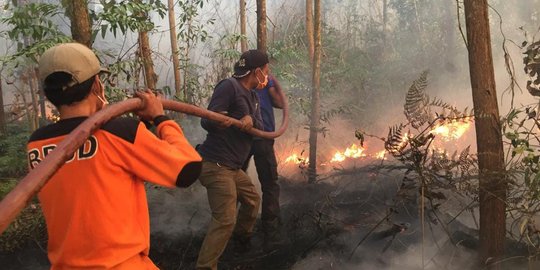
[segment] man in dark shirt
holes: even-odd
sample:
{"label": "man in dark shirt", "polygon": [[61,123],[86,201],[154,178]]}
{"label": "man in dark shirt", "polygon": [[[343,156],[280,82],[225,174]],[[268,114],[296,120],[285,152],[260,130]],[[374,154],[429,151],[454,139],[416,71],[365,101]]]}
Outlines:
{"label": "man in dark shirt", "polygon": [[[258,213],[260,198],[249,176],[243,171],[242,167],[250,152],[252,143],[252,136],[244,132],[252,127],[262,129],[262,121],[260,115],[258,96],[252,89],[256,88],[261,89],[266,86],[268,79],[268,56],[263,51],[251,50],[243,53],[235,65],[233,77],[221,81],[215,88],[208,109],[240,120],[245,126],[241,129],[230,127],[231,123],[219,124],[209,120],[201,120],[202,127],[208,131],[207,138],[198,148],[199,152],[203,159],[203,167],[199,179],[202,185],[206,187],[209,202],[212,213],[212,218],[205,238],[201,247],[197,263],[197,269],[209,269],[216,270],[218,261],[234,231],[235,239],[246,247],[249,242]],[[237,217],[237,202],[241,203]]]}
{"label": "man in dark shirt", "polygon": [[[269,139],[255,138],[253,142],[251,153],[244,165],[243,170],[246,171],[249,165],[251,156],[254,157],[255,164],[263,195],[262,198],[262,213],[261,218],[264,237],[264,249],[271,249],[277,246],[281,241],[279,233],[280,227],[280,208],[279,201],[280,187],[278,183],[277,163],[274,150],[274,139]],[[271,75],[265,88],[255,90],[259,98],[264,131],[272,132],[275,131],[275,121],[273,108],[283,108],[283,101],[280,93],[282,90],[278,81]]]}

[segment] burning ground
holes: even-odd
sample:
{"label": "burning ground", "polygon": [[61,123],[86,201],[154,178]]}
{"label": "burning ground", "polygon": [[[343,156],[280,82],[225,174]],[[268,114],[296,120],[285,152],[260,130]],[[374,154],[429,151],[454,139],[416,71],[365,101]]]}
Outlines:
{"label": "burning ground", "polygon": [[[262,252],[261,233],[256,231],[252,252],[237,257],[228,249],[223,256],[220,269],[302,269],[397,269],[421,269],[423,260],[426,269],[473,269],[474,251],[477,242],[474,224],[467,224],[467,218],[452,219],[450,214],[445,215],[446,228],[450,230],[451,240],[441,225],[426,219],[426,228],[422,242],[422,226],[419,218],[418,197],[411,193],[409,200],[397,201],[396,197],[400,190],[402,171],[382,170],[375,167],[363,167],[335,177],[332,184],[323,182],[312,184],[281,178],[282,194],[283,236],[287,241],[283,247],[272,252]],[[204,188],[197,184],[188,190],[167,190],[149,187],[152,226],[151,245],[151,258],[163,269],[194,269],[194,264],[210,215],[206,201]],[[1,254],[2,269],[48,269],[45,252],[35,243],[31,243],[23,250],[14,254]]]}
{"label": "burning ground", "polygon": [[[347,142],[344,148],[328,147],[326,160],[321,158],[321,175],[317,183],[307,183],[304,177],[306,163],[302,158],[302,151],[276,146],[280,160],[280,183],[282,188],[281,201],[285,244],[274,251],[264,252],[262,248],[262,233],[256,230],[252,250],[248,253],[237,256],[228,247],[221,261],[219,269],[273,269],[367,269],[475,269],[473,263],[476,257],[474,251],[478,243],[474,210],[459,212],[470,201],[447,198],[444,204],[435,211],[420,207],[428,202],[421,200],[417,182],[404,176],[406,172],[405,166],[387,153],[383,156],[385,149],[376,147],[375,140],[366,140],[363,145],[358,141]],[[163,269],[193,269],[210,215],[204,188],[198,183],[186,190],[171,190],[148,185],[151,220],[151,258]],[[21,251],[1,255],[2,269],[48,269],[43,242],[35,241]],[[448,127],[437,125],[428,134],[449,130],[448,136],[435,135],[440,148],[463,144],[471,131],[468,127],[461,135],[451,132],[461,132],[463,126],[470,127],[471,122],[462,122],[457,129],[452,128],[458,124],[450,122]],[[515,254],[527,254],[526,247],[510,240],[509,250]],[[524,259],[512,261],[508,269],[521,269],[525,264]],[[413,140],[414,134],[410,133],[403,137]],[[283,145],[298,145],[290,140]]]}
{"label": "burning ground", "polygon": [[[393,269],[399,265],[405,265],[413,269],[421,268],[422,241],[417,199],[414,195],[407,201],[398,202],[394,199],[399,191],[400,181],[399,173],[382,170],[372,167],[365,167],[337,177],[332,184],[323,182],[315,184],[309,184],[281,178],[282,192],[283,235],[287,241],[284,246],[272,252],[262,252],[261,233],[256,231],[253,251],[238,257],[227,250],[221,264],[222,269],[357,269]],[[164,196],[161,191],[150,192],[153,203],[152,217],[154,232],[152,236],[152,258],[164,269],[193,269],[199,247],[205,232],[205,225],[210,215],[204,201],[199,200],[204,194],[204,189],[197,185],[190,191],[175,191]],[[472,251],[462,246],[453,246],[448,238],[443,236],[442,230],[434,225],[433,234],[427,235],[424,245],[426,269],[441,269],[440,265],[449,265],[449,269],[457,269],[458,264],[463,268],[461,261],[473,262]],[[432,239],[436,236],[440,250]],[[464,228],[469,228],[459,222],[453,221]],[[475,239],[466,239],[474,244]]]}
{"label": "burning ground", "polygon": [[[408,169],[388,152],[383,143],[378,146],[376,139],[348,141],[329,137],[323,144],[328,146],[321,151],[318,167],[320,174],[318,183],[306,183],[306,167],[308,163],[300,135],[281,139],[276,146],[280,166],[281,200],[283,223],[283,236],[287,241],[282,247],[270,252],[262,252],[262,234],[256,231],[251,252],[237,256],[228,249],[221,260],[222,269],[397,269],[475,269],[477,238],[477,212],[466,206],[475,201],[462,198],[453,198],[447,193],[437,194],[443,202],[438,208],[428,207],[428,200],[421,200],[418,178],[406,177]],[[149,191],[152,203],[152,258],[164,269],[192,269],[210,217],[203,187],[196,186],[186,192],[178,190],[164,193],[160,189]],[[443,149],[464,148],[470,139],[472,119],[438,121],[425,133],[433,135],[432,156],[449,159],[452,153]],[[526,247],[509,240],[512,254],[527,254]],[[417,139],[414,132],[407,132],[399,144],[403,146]],[[521,260],[511,260],[510,270],[526,264]],[[332,146],[336,142],[343,142],[343,147]]]}

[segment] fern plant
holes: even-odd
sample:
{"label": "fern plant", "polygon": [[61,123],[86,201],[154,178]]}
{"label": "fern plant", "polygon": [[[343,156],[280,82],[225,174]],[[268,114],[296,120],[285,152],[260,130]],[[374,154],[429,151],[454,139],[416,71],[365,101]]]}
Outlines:
{"label": "fern plant", "polygon": [[426,203],[420,206],[432,215],[431,222],[440,223],[437,213],[441,205],[451,199],[449,193],[463,194],[468,201],[465,205],[469,205],[477,199],[478,180],[477,161],[476,156],[470,152],[470,147],[466,147],[460,151],[449,153],[445,150],[436,149],[432,143],[438,138],[433,131],[439,126],[457,122],[466,123],[473,119],[473,111],[467,108],[461,110],[437,98],[430,98],[426,92],[428,84],[428,72],[424,71],[412,84],[406,95],[404,107],[404,112],[407,122],[398,124],[390,127],[387,137],[383,138],[386,151],[406,167],[406,171],[403,177],[401,186],[395,198],[397,204],[406,203],[417,203],[417,200],[423,198]]}

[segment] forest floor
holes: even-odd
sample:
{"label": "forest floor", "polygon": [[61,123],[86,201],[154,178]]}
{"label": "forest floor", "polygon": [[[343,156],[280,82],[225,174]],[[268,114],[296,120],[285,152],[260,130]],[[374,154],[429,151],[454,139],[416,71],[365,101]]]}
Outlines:
{"label": "forest floor", "polygon": [[[272,251],[263,251],[262,234],[257,227],[252,243],[252,250],[242,254],[235,254],[229,246],[220,260],[219,269],[229,270],[330,269],[459,269],[480,269],[474,266],[477,241],[474,225],[465,218],[453,219],[457,212],[449,210],[445,213],[439,213],[439,217],[445,220],[446,227],[426,219],[423,223],[419,218],[418,197],[412,194],[409,201],[395,201],[396,195],[400,188],[402,171],[383,172],[363,169],[346,173],[338,173],[322,182],[313,184],[282,178],[280,182],[282,187],[281,200],[283,245]],[[204,237],[210,216],[204,188],[197,184],[188,190],[171,190],[149,187],[148,194],[151,217],[151,258],[162,270],[194,269],[200,246]],[[23,248],[11,253],[0,253],[0,269],[48,269],[49,265],[44,248],[46,244],[33,240]],[[528,269],[525,257],[512,261],[507,269]],[[526,252],[519,246],[511,251],[517,254]]]}

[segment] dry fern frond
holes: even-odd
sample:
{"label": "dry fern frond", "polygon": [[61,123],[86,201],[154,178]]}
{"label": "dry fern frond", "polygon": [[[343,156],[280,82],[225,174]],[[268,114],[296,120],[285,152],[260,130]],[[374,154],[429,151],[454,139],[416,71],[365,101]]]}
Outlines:
{"label": "dry fern frond", "polygon": [[415,80],[409,89],[406,96],[406,101],[404,106],[405,112],[404,112],[407,119],[411,124],[414,128],[418,128],[425,124],[426,122],[430,121],[432,115],[430,111],[429,103],[430,103],[428,95],[425,92],[428,82],[427,78],[428,72],[424,71],[417,80]]}
{"label": "dry fern frond", "polygon": [[398,157],[402,155],[403,151],[406,147],[408,144],[408,140],[407,133],[403,133],[404,124],[400,124],[392,127],[390,127],[386,142],[385,143],[385,149],[395,157]]}

